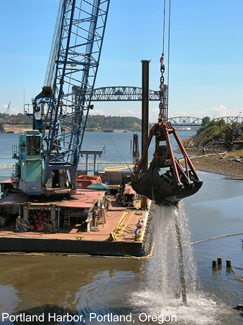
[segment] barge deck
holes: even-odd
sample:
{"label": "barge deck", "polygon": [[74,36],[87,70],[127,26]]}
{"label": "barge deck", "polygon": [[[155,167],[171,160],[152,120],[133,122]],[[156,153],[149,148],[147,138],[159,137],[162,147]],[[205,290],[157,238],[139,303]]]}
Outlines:
{"label": "barge deck", "polygon": [[[138,209],[134,207],[127,207],[118,202],[115,195],[107,195],[104,191],[84,190],[78,190],[76,194],[71,196],[71,200],[63,199],[58,201],[47,199],[44,201],[34,199],[23,193],[19,193],[11,194],[0,200],[0,215],[2,216],[7,213],[13,216],[6,225],[0,227],[0,252],[47,253],[82,254],[116,256],[134,256],[139,257],[149,254],[151,247],[151,222],[152,215],[149,210],[144,210]],[[35,231],[20,232],[16,231],[16,217],[20,210],[23,217],[27,219],[32,223],[34,214],[38,211],[49,213],[57,228],[57,232],[49,233]],[[143,229],[137,241],[136,242],[134,232],[139,218],[143,223]]]}

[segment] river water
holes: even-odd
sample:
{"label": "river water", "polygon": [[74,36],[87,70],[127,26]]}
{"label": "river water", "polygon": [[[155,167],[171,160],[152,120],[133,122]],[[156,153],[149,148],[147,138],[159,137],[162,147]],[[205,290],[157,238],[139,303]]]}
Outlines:
{"label": "river water", "polygon": [[[154,211],[154,243],[152,258],[120,258],[85,256],[12,256],[0,255],[0,323],[5,324],[152,324],[224,324],[242,324],[242,317],[233,307],[243,302],[243,283],[241,278],[243,265],[242,235],[221,237],[227,235],[243,233],[243,199],[243,181],[227,180],[223,175],[198,172],[204,183],[198,193],[180,202],[179,213],[181,217],[185,272],[187,291],[187,305],[183,304],[180,293],[180,284],[177,264],[178,260],[173,220],[175,211],[168,207],[155,206]],[[103,134],[85,133],[83,150],[100,150],[106,142],[106,154],[100,159],[104,161],[131,161],[130,144],[132,133],[114,134]],[[12,163],[10,146],[19,142],[16,134],[0,134],[1,165]],[[212,262],[220,256],[224,261],[222,268],[212,269]],[[0,178],[4,179],[10,175],[11,169],[1,167]],[[232,259],[234,273],[226,270],[226,259]],[[179,137],[189,136],[194,133],[180,132]],[[31,313],[31,321],[23,317]]]}

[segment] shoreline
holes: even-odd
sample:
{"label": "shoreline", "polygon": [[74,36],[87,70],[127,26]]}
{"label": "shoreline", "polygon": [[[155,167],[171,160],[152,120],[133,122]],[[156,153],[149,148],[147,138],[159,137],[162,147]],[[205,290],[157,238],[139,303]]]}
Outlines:
{"label": "shoreline", "polygon": [[232,160],[227,159],[226,157],[224,158],[218,154],[216,152],[216,154],[201,156],[194,157],[190,157],[194,166],[196,170],[196,171],[200,171],[218,174],[231,177],[236,178],[243,180],[243,163]]}
{"label": "shoreline", "polygon": [[[221,153],[215,152],[208,153],[208,151],[204,154],[200,151],[189,147],[189,143],[192,137],[187,137],[182,140],[184,146],[196,170],[196,171],[200,171],[212,173],[219,174],[243,180],[243,160],[239,157],[234,156],[230,156],[226,151]],[[195,155],[195,157],[191,157],[190,155]]]}
{"label": "shoreline", "polygon": [[[191,145],[192,135],[183,139],[182,142],[196,170],[196,171],[200,171],[212,173],[219,174],[231,177],[235,177],[239,179],[243,179],[243,157],[230,156],[229,153],[222,148],[221,152],[213,152],[206,149],[205,154],[202,153],[202,150],[199,150],[190,146]],[[181,153],[178,148],[175,152]],[[21,130],[13,130],[17,133]]]}

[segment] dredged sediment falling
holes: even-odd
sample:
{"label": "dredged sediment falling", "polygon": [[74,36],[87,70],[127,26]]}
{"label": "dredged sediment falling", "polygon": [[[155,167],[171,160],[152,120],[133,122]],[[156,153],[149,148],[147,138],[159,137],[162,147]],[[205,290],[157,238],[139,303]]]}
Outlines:
{"label": "dredged sediment falling", "polygon": [[150,275],[149,282],[150,288],[156,291],[160,291],[163,298],[162,301],[163,306],[165,306],[175,299],[181,299],[185,305],[187,301],[186,295],[187,291],[191,292],[195,290],[196,277],[196,273],[192,250],[190,243],[190,236],[183,202],[180,202],[177,207],[173,206],[155,206],[154,214],[154,234],[155,246],[151,263],[150,263],[148,271]]}
{"label": "dredged sediment falling", "polygon": [[[154,245],[152,257],[144,265],[145,277],[138,288],[133,293],[131,297],[130,302],[139,315],[142,311],[147,315],[154,315],[158,317],[176,316],[176,323],[186,325],[192,325],[225,324],[224,317],[228,318],[230,312],[226,305],[221,302],[215,300],[207,291],[202,290],[199,280],[193,254],[193,247],[190,243],[190,234],[188,226],[188,222],[184,207],[184,203],[180,200],[179,209],[171,206],[162,206],[154,205],[153,209],[154,237]],[[185,283],[187,304],[182,301],[182,291],[178,252],[178,243],[175,222],[176,217],[179,224],[181,237],[180,240],[183,253]]]}
{"label": "dredged sediment falling", "polygon": [[[183,252],[181,236],[180,221],[178,217],[178,215],[179,213],[174,212],[175,218],[175,225],[177,241],[178,251],[178,255],[179,269],[181,286],[182,300],[185,305],[187,303],[186,290],[185,274],[184,267],[184,263]],[[178,208],[179,210],[179,205]]]}

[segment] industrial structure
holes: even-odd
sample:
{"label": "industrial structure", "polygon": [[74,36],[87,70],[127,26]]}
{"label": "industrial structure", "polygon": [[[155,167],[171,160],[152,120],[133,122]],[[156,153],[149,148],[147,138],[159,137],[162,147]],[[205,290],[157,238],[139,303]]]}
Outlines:
{"label": "industrial structure", "polygon": [[[110,0],[79,1],[75,0],[61,0],[53,40],[44,86],[41,93],[37,95],[33,101],[33,111],[30,115],[33,121],[33,131],[27,131],[20,136],[19,146],[14,148],[14,156],[17,160],[12,182],[20,190],[30,195],[36,195],[65,194],[73,192],[76,188],[77,170],[86,123],[89,111],[93,107],[91,103],[101,52],[109,7]],[[159,116],[158,121],[151,130],[148,138],[148,104],[152,94],[149,88],[149,61],[143,61],[142,90],[136,96],[136,100],[142,100],[142,157],[132,180],[132,185],[136,192],[155,200],[159,203],[166,202],[175,203],[183,197],[194,194],[201,186],[202,182],[199,178],[174,129],[168,121],[168,88],[164,81],[164,73],[165,69],[163,48],[160,65],[161,72],[159,96]],[[186,171],[174,158],[169,133],[174,135],[184,157]],[[156,139],[156,147],[153,160],[148,170],[148,148],[154,135]],[[119,98],[124,100],[125,94],[130,100],[133,94],[129,88],[130,95],[126,95],[126,89],[115,88],[111,91]],[[171,175],[168,188],[168,179],[165,175],[167,171],[161,174],[160,168],[169,167]],[[164,33],[163,35],[163,46],[164,48]]]}
{"label": "industrial structure", "polygon": [[[137,193],[155,201],[158,204],[176,204],[182,199],[196,193],[201,187],[203,182],[199,177],[175,129],[168,120],[168,111],[167,98],[164,97],[164,79],[163,75],[165,70],[163,53],[161,59],[161,79],[159,113],[158,121],[151,129],[148,136],[148,99],[149,81],[148,77],[149,73],[149,61],[143,61],[143,74],[142,78],[143,84],[143,91],[142,128],[142,158],[137,163],[131,180],[131,184],[133,188]],[[172,148],[170,134],[173,135],[179,147],[184,159],[184,169],[180,162],[175,157]],[[154,158],[148,167],[148,149],[154,136],[155,138],[155,147]]]}
{"label": "industrial structure", "polygon": [[91,102],[100,58],[110,0],[104,0],[81,1],[75,0],[61,0],[58,13],[44,86],[41,92],[33,101],[33,111],[30,115],[33,120],[33,131],[27,131],[20,137],[20,146],[15,148],[14,157],[18,160],[12,180],[13,184],[28,195],[35,195],[55,193],[59,190],[68,192],[74,190],[76,186],[76,175],[80,152],[89,111],[92,107]]}
{"label": "industrial structure", "polygon": [[[5,216],[5,222],[12,225],[0,239],[1,251],[6,251],[83,253],[109,255],[127,255],[141,256],[149,253],[152,243],[150,219],[154,216],[150,209],[151,199],[157,203],[176,204],[181,199],[197,192],[202,184],[175,130],[168,120],[168,88],[164,81],[164,48],[160,61],[161,78],[159,94],[149,92],[149,61],[142,60],[142,89],[139,93],[127,94],[125,89],[115,89],[114,94],[120,100],[127,96],[128,100],[142,100],[142,157],[139,161],[138,145],[134,148],[136,163],[134,173],[116,173],[112,180],[108,172],[96,177],[81,176],[77,178],[77,170],[80,154],[86,155],[86,165],[90,151],[82,151],[82,144],[89,111],[93,106],[91,102],[100,59],[110,0],[60,0],[60,4],[45,81],[41,92],[32,101],[32,112],[28,114],[33,124],[33,130],[22,133],[19,139],[19,145],[14,147],[13,157],[17,160],[11,182],[7,181],[1,182],[3,197],[0,201],[0,214]],[[149,99],[159,95],[159,117],[149,133]],[[174,157],[171,144],[170,135],[174,136],[184,157],[185,169]],[[154,158],[149,167],[148,149],[154,136],[155,146]],[[138,236],[134,237],[134,230],[138,216],[142,219],[142,227]],[[106,194],[115,189],[117,196]],[[103,152],[93,152],[96,162],[96,156]],[[17,237],[15,231],[25,234]],[[43,236],[38,237],[38,232],[44,232]],[[134,211],[125,209],[133,206]],[[109,199],[113,200],[109,209]]]}
{"label": "industrial structure", "polygon": [[[103,87],[94,89],[92,101],[141,101],[142,99],[142,87],[114,86],[112,87]],[[160,94],[159,91],[149,90],[149,100],[152,101],[158,101],[160,97],[159,98]],[[168,96],[168,88],[165,84],[165,91]]]}

